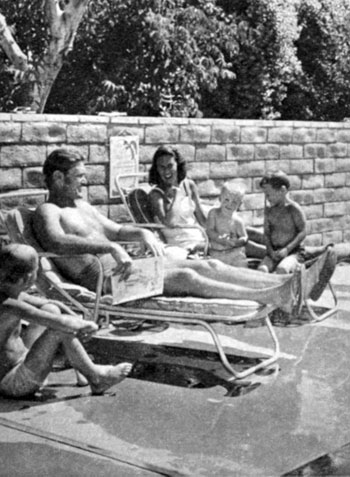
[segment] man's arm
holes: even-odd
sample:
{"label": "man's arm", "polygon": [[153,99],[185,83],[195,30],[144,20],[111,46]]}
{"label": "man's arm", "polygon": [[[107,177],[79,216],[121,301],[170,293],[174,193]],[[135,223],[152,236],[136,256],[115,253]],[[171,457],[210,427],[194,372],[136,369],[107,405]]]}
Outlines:
{"label": "man's arm", "polygon": [[136,242],[140,242],[146,249],[150,249],[154,255],[164,255],[164,250],[163,245],[159,242],[151,231],[138,227],[130,225],[119,225],[101,214],[95,210],[96,217],[98,218],[99,222],[103,227],[104,232],[109,241]]}

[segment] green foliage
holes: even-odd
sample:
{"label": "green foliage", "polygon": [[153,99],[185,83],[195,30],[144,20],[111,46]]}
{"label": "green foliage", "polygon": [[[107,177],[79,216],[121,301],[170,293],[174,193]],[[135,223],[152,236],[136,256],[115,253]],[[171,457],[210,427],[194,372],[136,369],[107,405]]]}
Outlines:
{"label": "green foliage", "polygon": [[284,118],[319,120],[340,120],[350,116],[350,6],[348,0],[306,0],[301,2],[298,11],[298,17],[301,28],[300,36],[297,42],[298,56],[302,65],[302,72],[297,79],[288,85],[288,96],[283,106],[282,113]]}
{"label": "green foliage", "polygon": [[[88,10],[78,30],[73,50],[69,54],[52,90],[46,108],[46,112],[94,114],[100,111],[124,111],[131,115],[195,116],[234,118],[262,118],[340,120],[350,115],[350,2],[345,0],[106,0],[97,0],[89,4]],[[48,41],[48,31],[45,22],[42,0],[0,0],[0,9],[13,29],[16,40],[35,66],[42,60]],[[0,109],[9,111],[24,102],[22,79],[11,67],[0,49]]]}

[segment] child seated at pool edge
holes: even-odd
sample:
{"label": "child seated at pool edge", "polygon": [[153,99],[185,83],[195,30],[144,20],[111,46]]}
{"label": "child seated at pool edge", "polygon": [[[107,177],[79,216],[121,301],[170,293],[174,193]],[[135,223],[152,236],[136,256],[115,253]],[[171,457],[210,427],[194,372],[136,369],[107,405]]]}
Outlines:
{"label": "child seated at pool edge", "polygon": [[265,272],[288,273],[292,273],[303,259],[303,248],[302,243],[306,236],[306,219],[303,211],[299,204],[292,200],[289,196],[290,181],[287,175],[282,171],[268,172],[260,181],[260,186],[263,190],[267,201],[270,205],[265,205],[264,219],[264,233],[267,250],[267,254],[261,263],[258,269]]}
{"label": "child seated at pool edge", "polygon": [[220,196],[220,206],[213,208],[209,211],[206,228],[210,243],[209,252],[210,256],[219,260],[229,265],[243,268],[247,268],[248,264],[245,252],[245,246],[248,240],[248,236],[246,231],[244,222],[237,212],[242,202],[245,192],[243,184],[231,181],[224,183]]}

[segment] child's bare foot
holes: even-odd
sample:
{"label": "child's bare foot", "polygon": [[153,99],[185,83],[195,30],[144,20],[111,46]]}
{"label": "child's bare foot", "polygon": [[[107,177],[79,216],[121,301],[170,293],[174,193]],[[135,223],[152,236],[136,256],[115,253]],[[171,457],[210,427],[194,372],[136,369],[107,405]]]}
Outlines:
{"label": "child's bare foot", "polygon": [[132,367],[132,363],[122,363],[115,366],[106,366],[98,365],[98,374],[95,381],[90,384],[93,395],[101,395],[108,389],[114,385],[118,384],[123,380],[130,374]]}

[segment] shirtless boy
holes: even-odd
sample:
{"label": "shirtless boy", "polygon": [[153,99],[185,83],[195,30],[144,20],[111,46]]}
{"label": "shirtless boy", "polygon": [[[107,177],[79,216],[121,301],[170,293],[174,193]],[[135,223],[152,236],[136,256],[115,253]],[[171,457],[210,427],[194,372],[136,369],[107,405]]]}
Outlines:
{"label": "shirtless boy", "polygon": [[259,270],[266,272],[274,272],[282,274],[293,272],[297,267],[299,262],[302,243],[306,236],[306,218],[299,204],[289,198],[288,193],[290,182],[286,174],[281,171],[266,174],[262,179],[260,184],[270,205],[265,207],[264,233],[267,247],[267,255],[259,266]]}
{"label": "shirtless boy", "polygon": [[[33,394],[41,388],[51,370],[56,351],[61,344],[72,366],[86,377],[93,394],[101,394],[109,388],[123,380],[131,372],[131,364],[123,363],[116,366],[105,366],[95,365],[87,354],[78,338],[86,338],[97,330],[97,326],[94,322],[84,321],[77,316],[61,313],[60,304],[56,302],[52,303],[45,299],[23,293],[35,282],[38,266],[38,258],[34,249],[28,246],[19,244],[11,244],[3,247],[0,251],[0,394],[11,397],[22,397]],[[21,337],[21,320],[28,320],[47,328],[28,350]]]}
{"label": "shirtless boy", "polygon": [[247,268],[248,264],[245,252],[245,246],[248,240],[248,235],[246,231],[244,222],[237,212],[242,202],[244,195],[244,189],[242,184],[237,184],[233,182],[226,182],[222,188],[220,196],[220,206],[213,208],[209,211],[206,230],[210,241],[210,256],[219,260],[229,265],[243,268]]}
{"label": "shirtless boy", "polygon": [[[51,153],[45,161],[43,172],[49,192],[48,202],[39,206],[34,214],[33,225],[37,240],[45,250],[62,254],[84,254],[80,260],[71,257],[63,262],[60,258],[59,267],[70,279],[95,291],[98,273],[95,254],[100,254],[106,277],[116,270],[124,276],[129,276],[133,261],[117,241],[136,241],[159,254],[163,253],[161,245],[150,231],[130,225],[119,225],[104,216],[82,198],[86,172],[82,156],[74,150],[58,149]],[[226,265],[216,260],[172,260],[165,257],[164,293],[169,296],[195,296],[209,298],[253,299],[261,303],[292,306],[295,296],[295,288],[298,288],[297,277],[269,275],[253,270],[243,270]]]}

